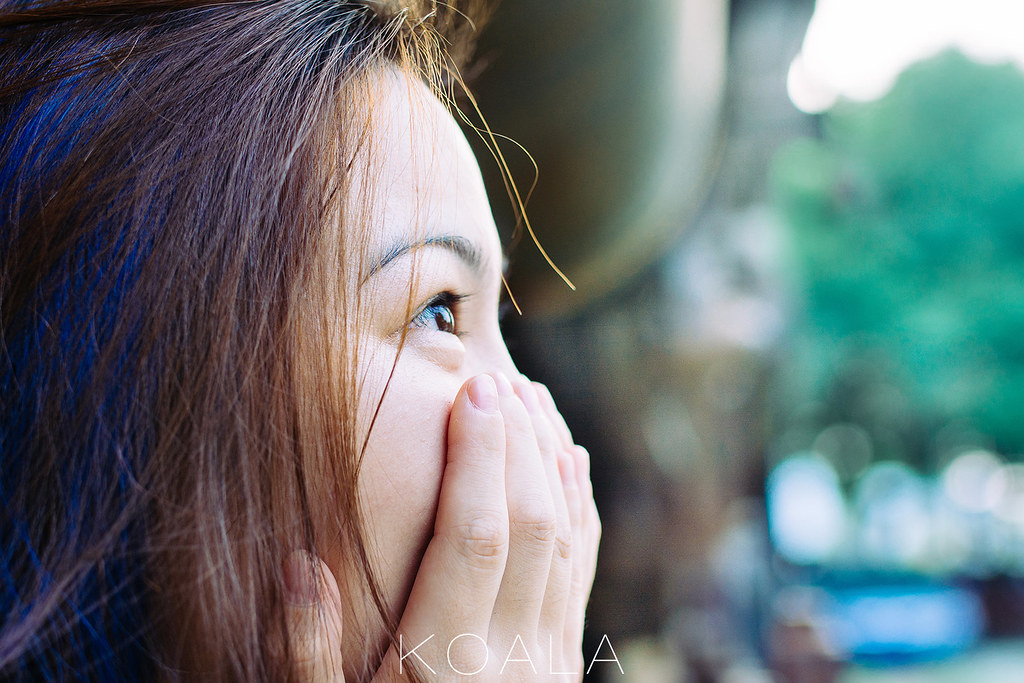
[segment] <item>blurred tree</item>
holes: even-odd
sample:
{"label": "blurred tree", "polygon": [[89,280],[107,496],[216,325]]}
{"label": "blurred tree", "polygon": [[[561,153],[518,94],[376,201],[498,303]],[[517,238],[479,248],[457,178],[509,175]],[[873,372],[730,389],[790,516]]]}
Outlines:
{"label": "blurred tree", "polygon": [[1004,453],[1024,452],[1024,74],[1011,65],[982,65],[949,51],[907,70],[886,97],[871,103],[842,103],[821,118],[821,140],[799,140],[778,155],[773,174],[779,210],[791,233],[793,269],[804,300],[804,315],[794,324],[791,351],[783,362],[791,401],[824,401],[823,419],[861,422],[882,446],[883,456],[913,461],[929,458],[924,442],[906,434],[927,432],[951,419],[966,420],[993,439]]}

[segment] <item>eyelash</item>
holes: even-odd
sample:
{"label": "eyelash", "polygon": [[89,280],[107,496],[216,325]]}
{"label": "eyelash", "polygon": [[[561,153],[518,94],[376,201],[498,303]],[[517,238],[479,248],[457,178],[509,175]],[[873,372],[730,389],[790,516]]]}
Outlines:
{"label": "eyelash", "polygon": [[[418,312],[409,323],[409,327],[427,327],[433,324],[437,324],[437,331],[455,335],[462,336],[462,332],[458,324],[460,304],[467,296],[445,291],[436,295]],[[449,316],[438,317],[438,310],[443,307],[449,312]],[[444,326],[450,326],[450,329],[443,329]]]}

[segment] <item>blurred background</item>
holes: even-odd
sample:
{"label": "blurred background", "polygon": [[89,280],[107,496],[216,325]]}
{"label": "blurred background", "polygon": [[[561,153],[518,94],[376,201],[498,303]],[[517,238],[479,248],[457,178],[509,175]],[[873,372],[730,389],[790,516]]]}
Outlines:
{"label": "blurred background", "polygon": [[511,254],[509,285],[523,313],[504,318],[511,349],[522,370],[549,385],[580,442],[590,450],[604,536],[584,649],[590,681],[717,682],[1018,681],[1024,679],[1024,72],[1024,3],[1016,0],[506,0],[480,38],[473,89],[523,198],[538,179],[527,205],[530,224],[575,291],[547,263],[523,227],[489,149],[478,148],[498,222]]}

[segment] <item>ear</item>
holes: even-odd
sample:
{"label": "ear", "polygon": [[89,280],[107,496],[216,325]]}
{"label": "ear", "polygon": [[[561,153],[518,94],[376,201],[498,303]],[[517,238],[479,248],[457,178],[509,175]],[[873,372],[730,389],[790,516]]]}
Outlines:
{"label": "ear", "polygon": [[289,554],[284,566],[286,613],[292,648],[300,681],[321,683],[343,681],[342,654],[342,608],[340,590],[332,573],[324,562],[306,551],[299,550]]}

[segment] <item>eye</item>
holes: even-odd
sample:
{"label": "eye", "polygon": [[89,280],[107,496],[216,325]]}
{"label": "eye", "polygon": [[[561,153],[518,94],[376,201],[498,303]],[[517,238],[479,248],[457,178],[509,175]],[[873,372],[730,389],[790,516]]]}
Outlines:
{"label": "eye", "polygon": [[410,323],[410,327],[421,327],[459,336],[460,332],[457,323],[457,314],[459,302],[465,297],[449,292],[443,292],[435,297],[417,313]]}

